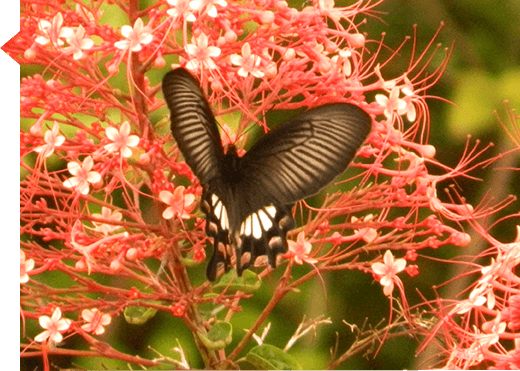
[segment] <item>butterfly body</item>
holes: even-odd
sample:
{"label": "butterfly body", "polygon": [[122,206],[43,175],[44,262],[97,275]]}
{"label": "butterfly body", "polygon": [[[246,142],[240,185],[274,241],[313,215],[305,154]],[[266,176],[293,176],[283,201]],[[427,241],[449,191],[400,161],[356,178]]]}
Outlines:
{"label": "butterfly body", "polygon": [[[215,252],[208,267],[208,277],[216,277],[215,268],[222,262],[227,268],[232,265],[230,260],[232,253],[227,247],[234,249],[237,260],[235,264],[238,274],[259,256],[267,255],[270,265],[275,266],[276,255],[286,251],[286,232],[295,225],[290,214],[292,205],[281,204],[276,198],[258,188],[252,198],[245,190],[249,189],[247,175],[242,166],[242,159],[238,156],[234,147],[230,147],[222,160],[220,175],[212,180],[205,186],[202,198],[201,209],[206,213],[206,234],[214,239]],[[242,256],[247,256],[247,261],[242,262]]]}
{"label": "butterfly body", "polygon": [[170,111],[172,133],[186,161],[203,186],[201,209],[206,215],[206,234],[214,239],[214,251],[206,273],[210,280],[215,280],[218,266],[222,264],[227,270],[231,265],[231,259],[234,250],[236,268],[238,275],[260,256],[266,255],[271,266],[276,266],[276,256],[287,251],[286,233],[295,226],[290,210],[295,202],[315,194],[345,171],[360,146],[370,131],[371,119],[367,113],[355,105],[344,103],[335,103],[311,109],[280,125],[261,138],[240,158],[232,145],[225,154],[214,116],[196,80],[182,67],[167,73],[163,80],[163,92]]}

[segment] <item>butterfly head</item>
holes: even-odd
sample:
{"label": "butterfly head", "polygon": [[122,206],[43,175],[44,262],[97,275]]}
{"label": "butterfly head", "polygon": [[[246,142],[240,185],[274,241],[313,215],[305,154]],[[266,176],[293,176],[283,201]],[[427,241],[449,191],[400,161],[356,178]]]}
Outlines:
{"label": "butterfly head", "polygon": [[224,152],[227,156],[229,153],[229,155],[237,157],[243,157],[246,152],[244,149],[240,149],[235,146],[235,144],[224,144],[223,147]]}
{"label": "butterfly head", "polygon": [[236,146],[233,144],[228,144],[223,147],[225,155],[240,157],[238,156],[238,152]]}

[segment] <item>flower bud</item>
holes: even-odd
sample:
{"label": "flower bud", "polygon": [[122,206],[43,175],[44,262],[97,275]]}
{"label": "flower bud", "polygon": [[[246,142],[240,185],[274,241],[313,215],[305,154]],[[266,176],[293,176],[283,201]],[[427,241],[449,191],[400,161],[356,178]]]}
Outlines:
{"label": "flower bud", "polygon": [[284,61],[288,61],[293,60],[296,54],[294,49],[292,48],[286,48],[286,49],[282,57]]}
{"label": "flower bud", "polygon": [[260,17],[260,21],[264,24],[269,24],[274,22],[275,18],[275,14],[271,11],[265,11],[261,13]]}
{"label": "flower bud", "polygon": [[136,260],[137,256],[138,256],[138,252],[136,248],[132,248],[128,249],[125,256],[128,260],[132,261]]}
{"label": "flower bud", "polygon": [[361,48],[363,47],[365,43],[365,36],[359,33],[354,33],[356,34],[350,34],[347,36],[347,40],[353,48]]}
{"label": "flower bud", "polygon": [[121,269],[121,265],[120,261],[116,259],[117,260],[113,260],[110,264],[110,269],[115,272]]}

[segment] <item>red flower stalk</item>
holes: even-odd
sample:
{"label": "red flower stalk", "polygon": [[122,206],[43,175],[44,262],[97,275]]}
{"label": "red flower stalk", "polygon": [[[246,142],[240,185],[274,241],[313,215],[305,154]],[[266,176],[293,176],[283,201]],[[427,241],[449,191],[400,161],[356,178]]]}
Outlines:
{"label": "red flower stalk", "polygon": [[490,247],[482,254],[488,256],[492,254],[490,265],[473,268],[472,273],[477,273],[481,276],[472,287],[465,299],[453,302],[440,302],[441,308],[434,311],[440,320],[435,328],[429,335],[423,347],[429,343],[437,333],[443,334],[444,350],[441,354],[445,358],[441,361],[446,369],[467,369],[482,365],[492,369],[518,369],[520,365],[520,279],[517,268],[520,263],[520,225],[517,229],[518,234],[516,240],[510,243],[502,243],[493,238],[488,232],[475,223],[474,225],[479,234],[490,243]]}
{"label": "red flower stalk", "polygon": [[[96,335],[111,331],[110,318],[123,317],[137,321],[128,312],[133,308],[146,308],[179,317],[191,330],[206,367],[213,368],[234,362],[283,295],[310,279],[333,270],[358,270],[373,275],[383,285],[385,294],[391,297],[394,283],[399,286],[403,308],[407,307],[404,287],[397,274],[424,249],[451,244],[462,247],[470,243],[470,237],[447,222],[473,220],[493,213],[497,208],[475,208],[465,203],[443,202],[436,196],[439,182],[466,175],[478,165],[483,150],[470,149],[453,170],[435,161],[435,148],[428,143],[429,116],[424,93],[443,73],[449,55],[435,71],[426,74],[428,49],[396,78],[386,78],[384,66],[389,60],[380,60],[379,49],[369,50],[368,36],[362,33],[360,16],[370,16],[377,3],[359,1],[350,7],[335,8],[332,1],[319,1],[300,10],[289,7],[285,1],[274,0],[230,2],[222,1],[159,0],[143,10],[135,0],[117,4],[128,17],[128,24],[119,29],[101,21],[104,7],[56,2],[48,6],[22,1],[21,32],[2,48],[20,64],[42,66],[42,72],[21,79],[21,236],[21,315],[31,321],[54,313],[49,306],[58,308],[71,326],[61,326],[48,338],[58,344],[64,334],[81,336],[88,342],[94,342],[85,329]],[[298,206],[309,211],[300,228],[289,233],[291,251],[279,260],[279,270],[284,272],[269,304],[230,353],[214,351],[228,346],[227,337],[214,339],[210,330],[217,327],[222,331],[252,292],[242,289],[250,277],[241,277],[241,287],[225,276],[218,290],[190,274],[191,267],[198,266],[205,256],[204,222],[197,208],[201,193],[200,185],[185,163],[164,124],[166,112],[158,83],[167,70],[180,65],[189,69],[198,79],[225,133],[224,143],[232,138],[241,151],[249,141],[249,128],[258,125],[267,130],[263,116],[269,111],[313,107],[334,102],[351,102],[363,108],[374,117],[373,130],[353,163],[348,188],[326,196],[319,209],[302,203]],[[153,361],[125,354],[108,346],[95,348],[95,355],[151,367],[163,362],[187,367],[182,348],[177,348],[182,362],[166,357]],[[66,290],[41,277],[52,270],[76,282]],[[23,357],[40,354],[30,340],[37,334],[25,333]],[[152,258],[164,263],[157,274],[146,265]],[[272,271],[265,264],[256,269],[258,281]],[[292,261],[307,267],[306,273],[294,274]],[[440,175],[431,175],[426,164],[435,165],[445,172]],[[404,269],[411,276],[421,273],[418,265]],[[106,277],[116,277],[124,286],[107,284]],[[212,306],[209,316],[200,314],[202,304]],[[151,312],[139,313],[139,320],[146,320]],[[44,357],[58,350],[48,347]],[[224,317],[218,309],[229,308]]]}

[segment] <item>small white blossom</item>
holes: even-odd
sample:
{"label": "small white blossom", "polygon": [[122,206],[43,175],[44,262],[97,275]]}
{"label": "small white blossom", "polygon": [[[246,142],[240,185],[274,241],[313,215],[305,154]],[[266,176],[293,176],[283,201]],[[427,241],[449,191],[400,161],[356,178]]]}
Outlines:
{"label": "small white blossom", "polygon": [[214,69],[217,67],[215,63],[212,58],[219,56],[221,52],[220,48],[213,46],[208,46],[208,37],[202,32],[196,39],[192,37],[192,44],[187,44],[185,47],[186,52],[193,58],[187,63],[186,68],[193,70],[198,69],[201,64],[206,67],[210,69]]}
{"label": "small white blossom", "polygon": [[70,46],[64,48],[65,53],[73,54],[73,59],[76,60],[82,59],[85,55],[83,51],[90,49],[94,46],[94,41],[87,36],[85,36],[85,31],[83,27],[79,25],[73,34],[72,34],[66,38],[67,41]]}
{"label": "small white blossom", "polygon": [[379,282],[384,287],[383,291],[385,295],[390,296],[393,290],[394,284],[394,279],[398,279],[396,275],[400,272],[403,271],[406,265],[406,259],[398,259],[394,261],[394,257],[389,249],[387,250],[383,258],[384,263],[373,263],[371,267],[373,271],[376,275],[381,276]]}
{"label": "small white blossom", "polygon": [[150,31],[149,27],[143,25],[143,21],[139,17],[135,22],[133,28],[128,25],[124,25],[121,29],[121,34],[127,39],[125,40],[119,41],[114,44],[116,48],[121,49],[128,49],[134,52],[142,50],[142,45],[150,43],[153,39],[153,36]]}
{"label": "small white blossom", "polygon": [[233,65],[240,66],[240,68],[237,73],[239,76],[246,77],[250,74],[256,77],[260,78],[264,76],[264,72],[263,72],[258,68],[262,59],[257,55],[251,53],[251,49],[250,44],[246,42],[242,47],[242,55],[234,54],[229,57]]}
{"label": "small white blossom", "polygon": [[109,153],[116,152],[121,152],[122,157],[129,158],[132,154],[130,147],[134,147],[138,145],[140,138],[136,135],[130,135],[130,124],[126,121],[122,123],[122,124],[119,130],[113,127],[109,127],[105,129],[105,133],[108,139],[110,139],[113,143],[106,144],[104,147]]}
{"label": "small white blossom", "polygon": [[44,159],[52,155],[56,147],[57,147],[63,144],[65,140],[65,136],[59,135],[59,126],[56,121],[54,121],[52,130],[45,131],[44,137],[45,145],[39,146],[34,148],[34,151],[41,154]]}
{"label": "small white blossom", "polygon": [[70,327],[71,321],[68,319],[61,319],[61,311],[59,307],[57,307],[50,318],[47,316],[43,316],[39,317],[40,326],[46,330],[39,334],[35,337],[35,341],[42,342],[48,339],[54,343],[58,343],[62,341],[63,337],[61,332],[65,331]]}
{"label": "small white blossom", "polygon": [[70,188],[74,187],[82,194],[88,194],[89,190],[89,183],[93,184],[98,183],[101,179],[101,175],[95,171],[91,171],[94,165],[92,157],[88,156],[83,160],[82,164],[72,161],[67,164],[68,171],[74,176],[64,181],[63,184],[65,187]]}
{"label": "small white blossom", "polygon": [[36,37],[35,42],[43,46],[52,43],[55,47],[59,47],[63,45],[64,41],[60,39],[69,37],[73,32],[71,28],[67,27],[62,27],[63,21],[63,17],[61,13],[57,13],[53,18],[51,22],[41,19],[38,22],[38,29],[42,35]]}

